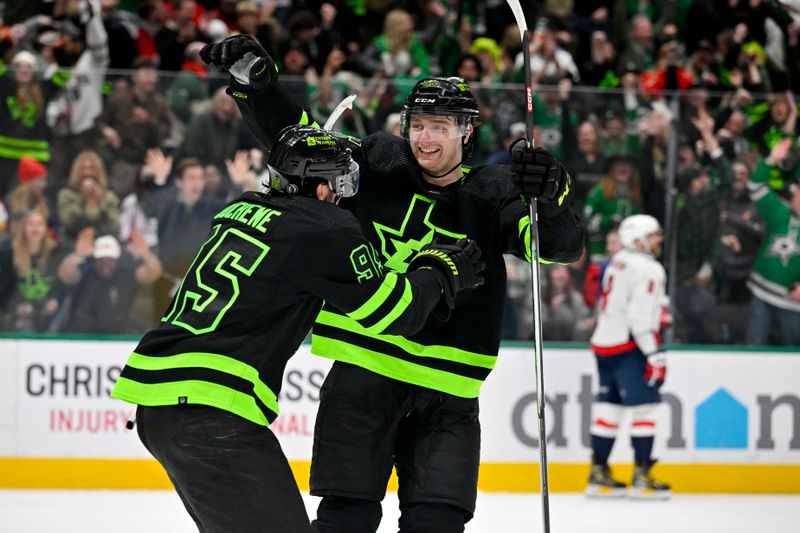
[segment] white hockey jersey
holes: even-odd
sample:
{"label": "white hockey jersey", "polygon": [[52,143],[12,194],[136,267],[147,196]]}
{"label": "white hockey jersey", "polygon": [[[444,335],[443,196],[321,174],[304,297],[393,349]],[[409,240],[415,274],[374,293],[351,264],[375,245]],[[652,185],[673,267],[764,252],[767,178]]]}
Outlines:
{"label": "white hockey jersey", "polygon": [[[100,13],[99,3],[94,1],[93,16],[86,25],[86,48],[72,69],[70,75],[60,93],[48,103],[46,111],[47,124],[53,129],[55,135],[77,134],[85,132],[93,127],[103,108],[103,89],[109,57],[108,38]],[[49,78],[59,68],[54,63],[45,74]]]}
{"label": "white hockey jersey", "polygon": [[625,249],[614,255],[604,273],[602,281],[600,298],[598,302],[598,319],[596,328],[590,340],[592,348],[596,355],[607,356],[620,354],[638,347],[646,355],[657,352],[660,342],[659,334],[662,312],[667,302],[665,291],[666,274],[662,265],[649,255]]}

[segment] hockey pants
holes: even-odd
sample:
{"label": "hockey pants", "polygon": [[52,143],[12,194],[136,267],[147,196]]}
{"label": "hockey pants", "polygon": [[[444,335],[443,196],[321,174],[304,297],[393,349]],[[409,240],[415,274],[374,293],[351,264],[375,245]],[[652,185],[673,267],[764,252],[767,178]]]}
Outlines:
{"label": "hockey pants", "polygon": [[268,428],[255,424],[229,412],[206,406],[190,405],[186,406],[138,407],[137,412],[137,427],[140,438],[146,447],[165,469],[185,506],[201,533],[309,533],[311,529],[302,499],[286,458],[275,436]]}
{"label": "hockey pants", "polygon": [[399,482],[400,532],[461,532],[472,517],[475,507],[480,447],[480,427],[478,419],[478,399],[462,398],[390,379],[353,365],[335,362],[320,392],[320,406],[316,423],[311,475],[311,494],[323,497],[313,526],[318,533],[371,533],[377,529],[381,516],[380,502],[384,497],[392,466],[396,469]]}

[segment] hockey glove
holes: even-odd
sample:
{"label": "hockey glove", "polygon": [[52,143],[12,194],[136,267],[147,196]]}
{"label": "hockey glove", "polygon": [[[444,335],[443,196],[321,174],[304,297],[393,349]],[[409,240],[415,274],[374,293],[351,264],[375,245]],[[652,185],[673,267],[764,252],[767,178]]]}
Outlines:
{"label": "hockey glove", "polygon": [[649,387],[654,388],[659,388],[664,383],[666,374],[666,361],[665,352],[659,351],[647,356],[647,363],[644,375],[644,380]]}
{"label": "hockey glove", "polygon": [[256,92],[264,92],[271,88],[277,80],[277,69],[273,60],[259,43],[252,37],[248,35],[235,35],[218,42],[206,45],[200,50],[200,57],[205,63],[221,67],[228,71],[240,85],[249,86]]}
{"label": "hockey glove", "polygon": [[525,139],[519,139],[510,147],[512,180],[514,192],[527,199],[536,197],[544,218],[551,218],[557,215],[568,206],[572,198],[571,178],[561,163],[549,151],[538,147],[534,148],[528,147]]}
{"label": "hockey glove", "polygon": [[659,330],[663,332],[672,326],[673,322],[673,316],[670,309],[669,303],[667,303],[662,306],[660,313],[659,320]]}
{"label": "hockey glove", "polygon": [[480,260],[481,252],[474,240],[466,239],[461,239],[450,245],[433,242],[422,248],[409,264],[408,270],[415,270],[425,268],[433,269],[444,276],[443,292],[448,309],[454,309],[456,294],[463,289],[475,288],[483,284],[484,278],[480,274],[485,268],[485,263]]}

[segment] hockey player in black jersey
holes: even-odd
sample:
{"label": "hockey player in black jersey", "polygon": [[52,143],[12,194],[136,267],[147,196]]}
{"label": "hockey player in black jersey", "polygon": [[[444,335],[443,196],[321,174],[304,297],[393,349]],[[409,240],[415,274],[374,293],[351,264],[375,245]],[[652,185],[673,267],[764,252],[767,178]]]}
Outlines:
{"label": "hockey player in black jersey", "polygon": [[365,330],[382,335],[409,335],[419,330],[434,307],[448,313],[459,291],[482,284],[480,253],[473,241],[428,246],[415,256],[405,274],[385,270],[373,246],[365,239],[354,215],[333,205],[341,198],[351,197],[358,188],[359,167],[342,141],[317,128],[292,126],[281,133],[271,155],[263,193],[247,192],[220,211],[211,222],[211,229],[158,328],[147,332],[130,356],[111,395],[137,405],[136,421],[140,439],[165,469],[201,533],[288,533],[312,531],[304,506],[284,453],[268,426],[278,415],[278,399],[285,365],[306,336],[324,300]]}
{"label": "hockey player in black jersey", "polygon": [[[417,334],[401,336],[384,335],[367,329],[326,304],[313,327],[312,353],[336,360],[322,387],[316,424],[310,484],[312,494],[323,497],[313,524],[317,532],[359,533],[376,531],[381,518],[381,502],[393,466],[399,475],[400,531],[461,532],[475,510],[480,449],[480,431],[477,400],[482,383],[493,369],[500,344],[506,288],[504,253],[513,253],[530,261],[530,224],[521,196],[540,198],[540,260],[568,262],[578,259],[583,247],[583,228],[569,207],[572,191],[569,175],[560,163],[546,151],[517,144],[512,151],[512,168],[495,166],[470,168],[462,164],[472,149],[478,107],[468,85],[460,78],[427,78],[417,83],[406,99],[402,119],[402,138],[378,132],[363,139],[344,137],[361,169],[360,195],[340,204],[354,213],[386,266],[404,272],[419,249],[432,241],[453,242],[466,237],[476,240],[487,263],[484,286],[458,297],[449,318],[435,314]],[[230,91],[254,135],[271,149],[281,129],[290,124],[317,124],[281,87],[272,58],[249,36],[236,36],[205,46],[201,58],[231,72]]]}

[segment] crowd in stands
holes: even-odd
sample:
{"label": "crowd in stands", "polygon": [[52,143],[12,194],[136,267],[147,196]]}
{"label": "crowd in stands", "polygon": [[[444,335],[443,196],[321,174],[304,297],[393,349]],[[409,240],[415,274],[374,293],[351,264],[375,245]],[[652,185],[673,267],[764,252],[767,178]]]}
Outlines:
{"label": "crowd in stands", "polygon": [[[576,205],[587,230],[586,254],[577,264],[547,266],[542,291],[545,340],[586,341],[592,332],[603,267],[619,245],[614,227],[628,214],[649,213],[670,230],[663,261],[668,270],[677,343],[800,344],[800,151],[797,120],[800,95],[800,0],[542,0],[522,3],[531,27],[530,49],[524,51],[512,12],[503,0],[292,1],[282,0],[33,0],[1,3],[0,48],[0,330],[21,333],[141,333],[158,321],[207,231],[211,217],[236,194],[254,188],[267,154],[246,129],[232,99],[226,93],[227,75],[209,70],[198,55],[203,45],[238,32],[253,35],[276,60],[285,87],[322,124],[345,95],[358,96],[333,129],[360,138],[379,130],[399,135],[399,109],[412,83],[427,75],[460,76],[469,82],[481,108],[476,148],[467,165],[508,163],[508,147],[524,134],[523,53],[531,54],[536,142],[564,160],[578,192]],[[508,257],[509,292],[505,332],[507,339],[532,338],[528,265]]]}

